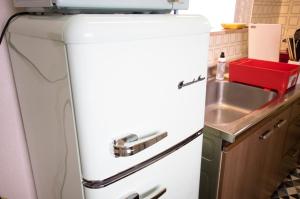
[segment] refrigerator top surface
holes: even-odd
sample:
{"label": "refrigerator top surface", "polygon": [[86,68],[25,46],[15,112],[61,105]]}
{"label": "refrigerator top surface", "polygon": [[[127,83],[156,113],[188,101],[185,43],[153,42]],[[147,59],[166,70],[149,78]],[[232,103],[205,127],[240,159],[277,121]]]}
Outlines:
{"label": "refrigerator top surface", "polygon": [[165,37],[193,35],[210,32],[210,25],[205,17],[198,15],[193,15],[145,14],[140,15],[128,14],[79,14],[77,15],[61,15],[39,16],[22,16],[15,20],[10,26],[8,31],[11,33],[15,33],[28,36],[60,41],[67,43],[103,43],[133,40],[148,39],[161,37]]}

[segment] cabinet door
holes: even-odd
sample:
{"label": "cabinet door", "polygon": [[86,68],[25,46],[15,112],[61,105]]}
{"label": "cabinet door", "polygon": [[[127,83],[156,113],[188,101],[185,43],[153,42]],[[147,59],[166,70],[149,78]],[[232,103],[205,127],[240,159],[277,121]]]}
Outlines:
{"label": "cabinet door", "polygon": [[298,100],[293,105],[292,104],[290,117],[288,123],[288,127],[284,145],[284,159],[282,162],[282,167],[283,175],[286,175],[293,169],[297,166],[297,160],[299,163],[300,147],[300,100]]}
{"label": "cabinet door", "polygon": [[250,135],[243,140],[224,149],[223,155],[219,198],[226,199],[238,198],[249,199],[260,199],[269,198],[284,177],[281,171],[281,165],[283,154],[283,143],[287,130],[287,122],[290,110],[288,109],[279,114],[278,116],[262,126],[253,132],[246,132]]}
{"label": "cabinet door", "polygon": [[271,121],[255,132],[247,132],[251,135],[239,143],[232,145],[227,148],[224,148],[222,163],[221,178],[220,185],[219,198],[224,199],[242,198],[245,199],[262,199],[261,195],[263,170],[266,155],[265,152],[266,147],[271,140],[269,139],[273,132],[273,126]]}
{"label": "cabinet door", "polygon": [[291,109],[291,118],[290,116],[288,131],[287,136],[285,142],[284,150],[284,154],[286,154],[296,146],[300,141],[300,99],[293,104],[293,105]]}
{"label": "cabinet door", "polygon": [[261,182],[262,183],[261,194],[261,198],[270,198],[271,195],[280,183],[284,178],[285,174],[282,170],[281,166],[283,155],[284,140],[286,135],[287,129],[287,123],[290,111],[290,108],[281,113],[274,119],[272,121],[273,134],[268,137],[261,137],[261,139],[268,139],[267,143],[264,147],[264,151],[265,155],[264,164],[262,170],[263,170]]}

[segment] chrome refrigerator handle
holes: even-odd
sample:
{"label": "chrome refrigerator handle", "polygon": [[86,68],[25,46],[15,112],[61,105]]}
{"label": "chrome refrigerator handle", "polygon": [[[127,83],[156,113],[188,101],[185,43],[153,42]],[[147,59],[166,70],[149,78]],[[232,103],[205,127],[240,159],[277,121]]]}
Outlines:
{"label": "chrome refrigerator handle", "polygon": [[151,190],[144,194],[141,194],[141,195],[137,193],[134,193],[126,197],[125,199],[159,199],[162,195],[166,193],[167,189],[166,188],[158,187],[156,188]]}
{"label": "chrome refrigerator handle", "polygon": [[143,137],[139,138],[136,134],[131,134],[125,137],[120,139],[114,140],[114,153],[115,157],[124,157],[131,156],[155,144],[166,137],[167,137],[168,133],[169,132],[165,132],[161,133],[156,133],[149,135],[151,136]]}
{"label": "chrome refrigerator handle", "polygon": [[147,167],[164,158],[193,141],[203,134],[202,129],[196,132],[185,139],[181,141],[175,145],[150,158],[131,167],[105,179],[99,180],[88,180],[83,178],[82,182],[84,187],[92,189],[100,189],[108,186],[120,180],[137,172]]}

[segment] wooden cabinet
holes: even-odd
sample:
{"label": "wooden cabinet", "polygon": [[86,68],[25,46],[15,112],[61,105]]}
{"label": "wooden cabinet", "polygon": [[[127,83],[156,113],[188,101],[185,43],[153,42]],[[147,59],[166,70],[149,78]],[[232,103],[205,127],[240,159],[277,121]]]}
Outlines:
{"label": "wooden cabinet", "polygon": [[282,170],[281,165],[283,157],[284,142],[286,135],[287,131],[289,114],[290,114],[290,108],[273,119],[271,129],[273,130],[273,134],[265,140],[265,145],[263,149],[264,156],[264,163],[262,169],[262,176],[261,183],[262,183],[260,191],[260,198],[258,199],[270,198],[271,194],[275,191],[277,187],[285,177],[285,173]]}
{"label": "wooden cabinet", "polygon": [[266,118],[239,136],[234,143],[229,143],[224,140],[210,128],[205,128],[205,133],[203,145],[203,153],[201,170],[200,199],[240,199],[268,199],[278,186],[291,170],[295,169],[296,165],[300,163],[300,98],[289,104],[285,104]]}
{"label": "wooden cabinet", "polygon": [[288,128],[287,133],[285,139],[284,151],[283,152],[284,155],[281,167],[283,172],[282,176],[283,175],[287,175],[289,171],[290,171],[296,167],[298,161],[299,164],[300,162],[300,100],[296,100],[291,107],[291,113],[290,118],[288,124]]}
{"label": "wooden cabinet", "polygon": [[298,144],[299,144],[300,136],[300,100],[298,100],[292,105],[291,110],[291,116],[290,118],[288,131],[285,143],[284,154],[287,154],[289,150],[290,150]]}
{"label": "wooden cabinet", "polygon": [[255,127],[246,132],[244,137],[238,139],[236,143],[224,147],[223,151],[221,167],[221,173],[219,185],[219,194],[218,198],[223,199],[232,199],[236,198],[251,199],[260,199],[269,198],[280,182],[283,177],[284,177],[280,167],[283,155],[284,145],[283,141],[286,135],[290,110],[289,108],[276,116],[275,118],[264,121]]}
{"label": "wooden cabinet", "polygon": [[224,147],[223,154],[220,187],[219,198],[226,199],[241,198],[245,199],[249,198],[250,199],[259,198],[259,194],[256,190],[260,190],[261,185],[262,173],[263,175],[262,168],[264,164],[264,151],[265,145],[268,140],[262,141],[259,137],[263,134],[268,132],[271,127],[271,124],[267,124],[261,129],[255,132],[251,133],[251,135],[240,142],[225,148]]}

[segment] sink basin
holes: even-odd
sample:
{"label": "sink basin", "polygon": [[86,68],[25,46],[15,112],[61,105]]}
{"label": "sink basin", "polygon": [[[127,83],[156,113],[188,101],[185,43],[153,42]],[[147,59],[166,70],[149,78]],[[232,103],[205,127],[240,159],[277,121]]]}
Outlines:
{"label": "sink basin", "polygon": [[222,81],[212,80],[213,81],[208,81],[207,86],[206,106],[205,117],[205,122],[211,124],[215,124],[219,125],[226,124],[233,122],[242,118],[248,114],[263,107],[275,98],[277,95],[275,92],[241,84],[226,81]]}

